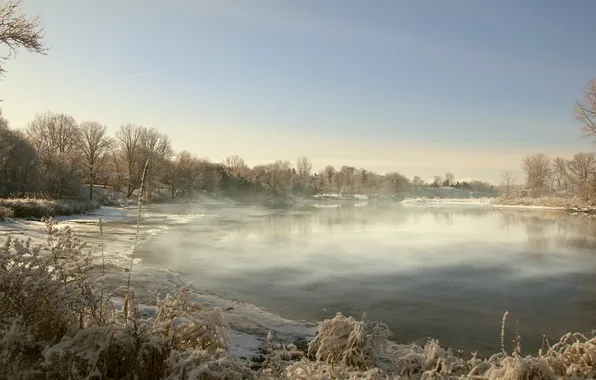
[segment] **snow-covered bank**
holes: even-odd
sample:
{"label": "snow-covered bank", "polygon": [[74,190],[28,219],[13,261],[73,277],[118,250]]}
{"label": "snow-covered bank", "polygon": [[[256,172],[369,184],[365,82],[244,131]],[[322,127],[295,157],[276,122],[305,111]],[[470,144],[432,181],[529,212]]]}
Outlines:
{"label": "snow-covered bank", "polygon": [[569,209],[565,207],[546,206],[534,205],[509,205],[493,204],[489,206],[497,209],[507,209],[530,210],[541,210],[562,211],[566,211]]}
{"label": "snow-covered bank", "polygon": [[[104,207],[90,214],[71,216],[61,216],[54,219],[58,228],[68,227],[83,241],[87,242],[96,263],[100,263],[102,251],[106,269],[107,288],[113,290],[125,286],[128,275],[127,271],[135,241],[137,207]],[[316,330],[316,324],[303,321],[292,321],[266,311],[256,306],[233,300],[224,299],[202,289],[198,289],[190,285],[188,289],[190,298],[204,306],[221,308],[227,321],[232,329],[232,341],[231,352],[236,356],[249,359],[261,356],[267,342],[267,333],[272,332],[281,340],[287,342],[313,338]],[[188,286],[188,281],[181,274],[173,272],[165,268],[154,268],[144,265],[142,260],[135,258],[132,274],[132,286],[135,290],[135,297],[141,306],[149,304],[153,301],[151,292],[156,292],[162,296],[175,293],[183,286]],[[137,246],[142,247],[149,239],[158,239],[167,232],[171,225],[187,223],[195,218],[205,217],[201,214],[172,215],[158,213],[149,210],[141,213],[141,224]],[[47,230],[44,222],[21,219],[0,222],[0,243],[9,237],[31,239],[33,244],[42,244],[47,238]],[[109,292],[117,305],[124,296],[117,291]],[[99,221],[100,217],[102,222],[103,238],[100,234]]]}
{"label": "snow-covered bank", "polygon": [[565,211],[570,209],[568,207],[558,206],[537,205],[523,204],[497,204],[497,198],[478,198],[448,199],[436,198],[432,199],[424,198],[408,198],[399,203],[406,207],[449,207],[456,206],[481,207],[499,209],[537,210]]}
{"label": "snow-covered bank", "polygon": [[494,198],[464,198],[458,199],[436,198],[432,199],[428,198],[407,198],[400,202],[401,205],[409,207],[427,207],[462,206],[489,207]]}

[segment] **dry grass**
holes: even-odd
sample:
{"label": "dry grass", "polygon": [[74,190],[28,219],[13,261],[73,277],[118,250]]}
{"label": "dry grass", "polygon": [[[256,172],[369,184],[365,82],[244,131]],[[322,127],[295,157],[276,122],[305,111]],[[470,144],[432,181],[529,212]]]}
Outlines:
{"label": "dry grass", "polygon": [[37,218],[61,216],[73,215],[86,213],[100,207],[100,203],[89,201],[65,200],[53,200],[29,198],[13,198],[9,199],[0,199],[0,220],[2,217],[2,209],[9,209],[12,214],[6,217],[27,218]]}

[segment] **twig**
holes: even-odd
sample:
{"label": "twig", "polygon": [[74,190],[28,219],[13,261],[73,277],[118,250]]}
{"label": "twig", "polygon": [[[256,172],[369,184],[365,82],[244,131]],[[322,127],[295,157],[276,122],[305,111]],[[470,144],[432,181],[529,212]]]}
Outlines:
{"label": "twig", "polygon": [[140,224],[142,205],[141,200],[143,195],[145,183],[145,179],[149,163],[149,160],[147,160],[143,172],[141,182],[140,193],[138,199],[138,210],[136,230],[134,245],[129,267],[128,279],[127,284],[127,294],[129,291],[131,278],[132,268],[134,260],[136,248],[140,231]]}
{"label": "twig", "polygon": [[101,305],[103,309],[104,292],[105,282],[105,262],[104,247],[103,230],[103,226],[101,217],[100,216],[99,220],[100,238],[101,242],[101,246],[102,268],[102,277],[101,298]]}

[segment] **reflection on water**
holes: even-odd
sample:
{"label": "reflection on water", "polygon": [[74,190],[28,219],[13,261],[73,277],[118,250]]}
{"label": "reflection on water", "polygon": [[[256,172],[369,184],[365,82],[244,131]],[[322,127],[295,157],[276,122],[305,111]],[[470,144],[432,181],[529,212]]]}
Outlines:
{"label": "reflection on water", "polygon": [[466,207],[440,208],[406,208],[398,206],[374,206],[269,210],[253,207],[222,207],[200,208],[192,211],[203,216],[171,228],[163,239],[152,241],[138,253],[148,265],[162,266],[184,273],[198,286],[219,294],[255,304],[292,319],[318,320],[332,316],[338,311],[356,316],[366,311],[370,318],[386,322],[400,341],[423,341],[428,337],[435,337],[451,347],[479,350],[484,353],[500,348],[500,324],[503,312],[509,310],[512,320],[518,319],[525,350],[535,350],[540,346],[542,333],[553,339],[569,330],[587,332],[596,327],[596,285],[593,278],[596,273],[596,220],[558,212],[499,210]]}

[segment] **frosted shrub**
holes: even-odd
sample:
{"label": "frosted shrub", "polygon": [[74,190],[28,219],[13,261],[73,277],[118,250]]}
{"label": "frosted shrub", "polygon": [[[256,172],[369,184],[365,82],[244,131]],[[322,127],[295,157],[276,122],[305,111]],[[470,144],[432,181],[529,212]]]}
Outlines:
{"label": "frosted shrub", "polygon": [[61,338],[71,328],[76,319],[68,305],[72,299],[72,292],[54,275],[50,260],[40,254],[40,247],[31,247],[31,242],[8,238],[0,250],[0,328],[4,331],[12,327],[16,324],[22,329],[26,329],[38,341],[51,342]]}
{"label": "frosted shrub", "polygon": [[553,372],[545,360],[531,357],[523,358],[516,354],[514,356],[510,356],[505,358],[501,361],[492,365],[485,374],[486,378],[495,380],[499,379],[506,380],[555,380],[556,378]]}
{"label": "frosted shrub", "polygon": [[177,296],[167,295],[164,300],[157,299],[158,312],[153,325],[153,330],[160,333],[164,338],[169,341],[173,348],[180,350],[197,349],[206,350],[213,353],[219,350],[228,351],[230,343],[230,328],[224,319],[222,311],[218,308],[203,310],[199,303],[189,301],[185,287],[181,288]]}
{"label": "frosted shrub", "polygon": [[553,370],[556,375],[580,378],[596,378],[596,336],[589,339],[583,335],[578,333],[573,334],[569,333],[562,337],[558,343],[551,347],[547,347],[546,353],[540,352],[540,357],[544,359]]}
{"label": "frosted shrub", "polygon": [[49,257],[40,255],[41,247],[32,247],[30,240],[25,241],[8,238],[0,250],[0,340],[1,344],[0,363],[0,378],[17,378],[35,370],[37,362],[44,347],[57,342],[67,334],[76,330],[79,318],[72,308],[75,293],[56,276]]}
{"label": "frosted shrub", "polygon": [[[336,317],[323,321],[318,330],[317,335],[313,341],[309,344],[309,355],[314,357],[319,361],[324,361],[328,363],[339,363],[347,367],[367,368],[375,365],[377,355],[384,347],[386,341],[392,335],[386,325],[375,323],[368,323],[365,315],[362,321],[358,321],[351,317],[346,318],[341,313],[337,313]],[[370,335],[368,329],[372,330]]]}
{"label": "frosted shrub", "polygon": [[0,247],[0,378],[80,379],[89,378],[132,379],[196,379],[240,378],[247,369],[240,369],[229,355],[229,328],[220,309],[205,309],[196,303],[190,302],[184,287],[177,294],[156,299],[157,313],[155,318],[141,319],[132,290],[127,293],[123,310],[117,310],[111,301],[102,298],[103,291],[99,281],[91,281],[91,272],[95,267],[85,244],[76,238],[68,226],[59,230],[50,218],[46,222],[47,240],[44,244],[33,247],[30,240],[7,239]]}

